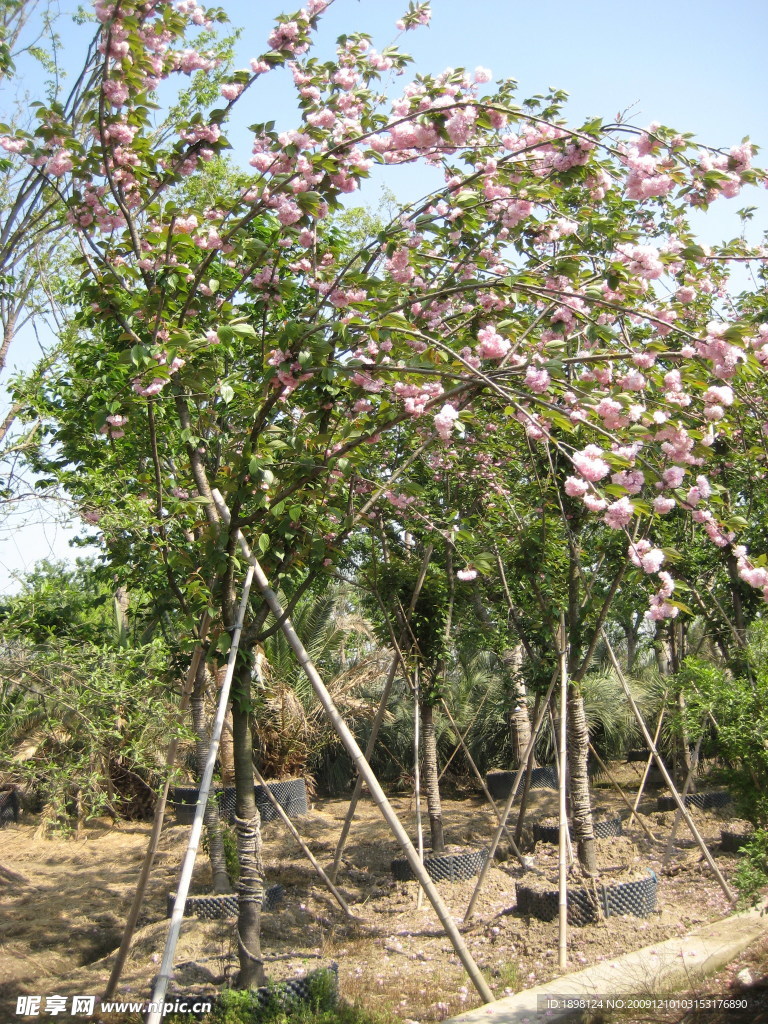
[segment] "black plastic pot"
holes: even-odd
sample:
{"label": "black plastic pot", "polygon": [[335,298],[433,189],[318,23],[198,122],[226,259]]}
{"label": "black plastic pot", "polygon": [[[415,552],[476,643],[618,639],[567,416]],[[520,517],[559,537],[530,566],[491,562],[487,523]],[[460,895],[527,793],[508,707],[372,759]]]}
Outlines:
{"label": "black plastic pot", "polygon": [[[177,824],[184,825],[192,824],[199,795],[199,788],[191,786],[175,786],[169,788],[168,802],[174,811]],[[221,802],[221,788],[213,787],[209,794],[209,802],[213,797],[216,801]]]}
{"label": "black plastic pot", "polygon": [[[512,788],[517,771],[502,771],[490,771],[486,776],[486,784],[492,797],[499,800],[506,800]],[[555,766],[543,766],[532,769],[530,789],[558,789],[557,771]],[[518,793],[522,792],[525,776],[523,775],[518,789]]]}
{"label": "black plastic pot", "polygon": [[[733,799],[728,791],[712,791],[686,795],[684,803],[688,807],[696,807],[700,809],[707,809],[727,806]],[[657,800],[657,811],[671,811],[677,809],[677,804],[673,796],[660,796]]]}
{"label": "black plastic pot", "polygon": [[741,848],[751,839],[754,833],[750,832],[731,830],[724,827],[721,831],[721,851],[727,852],[738,853]]}
{"label": "black plastic pot", "polygon": [[[272,1012],[276,1007],[290,1013],[292,1007],[297,1003],[311,1003],[317,998],[321,1009],[329,1010],[338,1002],[338,964],[334,963],[309,972],[302,978],[295,978],[249,991],[250,1006],[243,1005],[245,993],[238,994],[237,1019],[245,1024],[260,1024],[266,1011]],[[169,1001],[184,1000],[188,1003],[211,1003],[211,996],[186,992],[180,993],[171,992],[167,997]],[[201,1012],[192,1014],[193,1019],[201,1019]]]}
{"label": "black plastic pot", "polygon": [[638,762],[647,761],[649,755],[649,751],[637,749],[639,750],[631,750],[627,751],[626,758],[626,762]]}
{"label": "black plastic pot", "polygon": [[[592,822],[596,839],[622,835],[622,823],[620,817],[616,816],[615,818],[602,818]],[[543,842],[557,844],[559,840],[559,827],[534,823],[533,828],[534,842]],[[572,826],[569,825],[569,831],[572,835]]]}
{"label": "black plastic pot", "polygon": [[[596,884],[595,891],[585,888],[569,888],[567,896],[568,922],[573,925],[580,926],[596,922],[602,917],[618,916],[628,914],[640,917],[648,917],[656,908],[657,878],[654,872],[648,868],[646,878],[635,881],[608,885]],[[516,883],[517,908],[522,914],[546,921],[551,921],[557,918],[559,911],[559,894],[557,889],[541,891]]]}
{"label": "black plastic pot", "polygon": [[[481,869],[487,857],[488,850],[483,849],[451,854],[443,854],[424,857],[424,866],[430,878],[434,881],[462,881],[475,877]],[[409,881],[416,878],[406,858],[396,858],[391,863],[391,870],[394,877],[397,881]]]}
{"label": "black plastic pot", "polygon": [[[238,900],[237,893],[231,894],[214,894],[203,896],[188,896],[185,905],[184,916],[213,920],[238,917]],[[265,888],[261,911],[266,912],[272,911],[282,903],[285,893],[283,885],[277,884]],[[168,893],[167,900],[166,913],[169,918],[172,914],[176,893]]]}
{"label": "black plastic pot", "polygon": [[[295,818],[307,814],[308,809],[305,779],[297,778],[270,782],[266,783],[274,797],[290,818]],[[254,794],[257,806],[263,823],[277,820],[279,815],[267,797],[263,785],[254,785]],[[221,804],[222,816],[229,821],[234,821],[236,794],[234,787],[227,787],[222,790]]]}
{"label": "black plastic pot", "polygon": [[12,788],[0,791],[0,828],[12,822],[17,822],[19,817],[20,809],[20,802],[17,790]]}

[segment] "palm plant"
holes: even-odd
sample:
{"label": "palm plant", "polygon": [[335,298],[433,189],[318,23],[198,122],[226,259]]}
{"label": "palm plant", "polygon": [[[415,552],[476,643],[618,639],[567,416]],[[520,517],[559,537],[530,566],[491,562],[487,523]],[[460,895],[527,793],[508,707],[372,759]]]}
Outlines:
{"label": "palm plant", "polygon": [[[310,764],[319,764],[330,751],[342,752],[338,739],[282,632],[278,632],[267,640],[257,659],[257,669],[260,687],[253,722],[254,748],[262,773],[270,779],[303,773]],[[384,675],[389,656],[378,644],[366,619],[353,607],[348,590],[334,589],[318,595],[312,595],[299,602],[293,614],[295,628],[304,641],[309,655],[323,677],[336,705],[352,727],[358,729],[376,713],[375,691],[377,682]]]}

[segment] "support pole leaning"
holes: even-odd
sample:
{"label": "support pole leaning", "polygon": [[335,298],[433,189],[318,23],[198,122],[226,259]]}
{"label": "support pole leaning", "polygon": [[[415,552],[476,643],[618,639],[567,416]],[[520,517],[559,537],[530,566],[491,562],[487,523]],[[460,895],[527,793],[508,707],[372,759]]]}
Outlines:
{"label": "support pole leaning", "polygon": [[475,904],[494,858],[501,836],[505,829],[507,820],[522,778],[526,768],[527,761],[536,742],[553,691],[559,674],[559,668],[554,673],[538,716],[531,733],[529,742],[516,773],[515,778],[501,816],[501,820],[493,839],[486,859],[482,867],[474,890],[465,913],[464,922],[467,923],[472,917]]}
{"label": "support pole leaning", "polygon": [[559,970],[565,971],[567,964],[567,888],[568,842],[569,837],[566,802],[567,752],[566,733],[567,729],[568,673],[568,647],[566,633],[565,615],[561,611],[559,633],[559,664],[561,679],[561,698],[559,740],[559,842],[558,846],[559,884],[558,908],[559,912]]}
{"label": "support pole leaning", "polygon": [[[153,863],[158,847],[164,819],[170,783],[167,779],[156,805],[150,837],[120,945],[103,996],[104,1001],[110,1001],[115,994],[127,957],[143,903]],[[199,642],[194,651],[186,677],[178,708],[178,721],[189,706],[189,702],[200,661],[203,655],[203,644],[208,630],[209,618],[207,612],[203,615],[198,633]],[[166,768],[172,768],[175,762],[178,745],[178,738],[174,737],[169,744],[166,755]]]}
{"label": "support pole leaning", "polygon": [[349,918],[353,916],[343,896],[325,872],[314,856],[283,808],[274,795],[263,777],[254,764],[253,768],[254,776],[263,789],[268,800],[319,876],[336,900],[345,915]]}
{"label": "support pole leaning", "polygon": [[[400,663],[399,653],[395,652],[385,682],[377,711],[371,726],[371,730],[365,749],[365,760],[369,761],[374,749],[379,732],[385,718],[388,700],[397,672],[397,668]],[[337,845],[329,877],[336,882],[341,859],[357,804],[361,795],[363,782],[362,777],[358,774]],[[414,588],[406,615],[405,629],[401,634],[400,647],[407,641],[407,630],[427,573],[434,545],[428,544],[425,550],[419,575]]]}
{"label": "support pole leaning", "polygon": [[211,735],[207,758],[201,781],[197,806],[180,875],[169,929],[159,974],[156,979],[152,997],[153,1008],[147,1018],[147,1024],[160,1024],[167,988],[172,976],[173,959],[180,932],[186,900],[202,831],[203,821],[225,718],[238,649],[254,571],[253,566],[249,566],[245,579],[235,627],[231,642],[225,676],[220,689],[218,708]]}
{"label": "support pole leaning", "polygon": [[[282,630],[334,728],[361,775],[383,816],[397,838],[412,870],[422,886],[466,971],[484,1002],[490,1002],[495,997],[470,953],[447,907],[419,859],[418,854],[355,739],[336,707],[327,689],[259,564],[242,534],[238,530],[237,541],[244,555],[253,568],[257,586],[275,618],[281,625]],[[220,493],[213,489],[212,495],[218,511],[228,525],[231,521],[231,515]]]}
{"label": "support pole leaning", "polygon": [[612,664],[648,746],[665,781],[687,825],[691,831],[707,862],[726,896],[732,904],[736,900],[736,896],[731,889],[707,847],[664,764],[633,697],[605,631],[600,630]]}

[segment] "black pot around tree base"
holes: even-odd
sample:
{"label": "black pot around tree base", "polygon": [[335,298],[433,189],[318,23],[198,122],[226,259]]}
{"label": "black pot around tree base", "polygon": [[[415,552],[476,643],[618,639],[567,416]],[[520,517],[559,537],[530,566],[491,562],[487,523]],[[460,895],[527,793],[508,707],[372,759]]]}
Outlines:
{"label": "black pot around tree base", "polygon": [[[656,908],[657,878],[653,870],[647,869],[647,876],[637,880],[607,885],[597,882],[594,887],[569,887],[567,895],[568,923],[577,926],[593,923],[604,917],[627,915],[648,917]],[[559,889],[543,889],[516,883],[517,909],[521,914],[545,921],[556,920],[559,912]]]}
{"label": "black pot around tree base", "polygon": [[[267,783],[268,788],[289,817],[295,818],[306,814],[308,810],[306,782],[301,778],[272,781]],[[188,786],[176,786],[169,789],[169,802],[174,808],[177,824],[191,824],[194,819],[195,810],[199,794],[199,788]],[[216,787],[211,792],[219,804],[221,816],[224,820],[232,822],[235,816],[236,792],[234,787]],[[263,824],[279,819],[279,815],[267,796],[262,785],[254,785],[254,795]]]}
{"label": "black pot around tree base", "polygon": [[18,792],[14,786],[0,791],[0,828],[12,822],[14,823],[18,822],[20,810],[20,803]]}
{"label": "black pot around tree base", "polygon": [[[475,877],[480,871],[488,855],[487,849],[480,850],[467,850],[454,853],[446,853],[435,855],[424,855],[424,866],[430,878],[434,881],[462,881]],[[406,858],[398,858],[391,861],[391,870],[394,877],[397,881],[409,881],[416,878]]]}
{"label": "black pot around tree base", "polygon": [[749,828],[745,826],[737,828],[731,826],[726,828],[721,828],[721,848],[722,852],[738,853],[743,846],[750,841],[754,834],[754,828]]}
{"label": "black pot around tree base", "polygon": [[[238,898],[236,893],[230,894],[210,894],[203,896],[188,896],[185,905],[184,917],[196,917],[208,920],[215,920],[223,918],[234,918],[238,916]],[[285,892],[282,885],[277,884],[265,888],[261,911],[266,912],[272,911],[282,903]],[[177,893],[173,892],[168,894],[167,898],[166,915],[171,917]]]}
{"label": "black pot around tree base", "polygon": [[[291,819],[307,815],[308,809],[306,784],[303,777],[267,782],[267,786],[277,802]],[[280,816],[267,796],[262,785],[254,785],[254,794],[257,806],[263,823],[278,820]],[[236,794],[234,787],[225,787],[222,792],[221,802],[222,816],[229,821],[234,821]]]}
{"label": "black pot around tree base", "polygon": [[[492,797],[498,800],[506,800],[512,788],[517,771],[490,771],[486,776],[486,784]],[[552,765],[536,767],[532,771],[530,789],[558,789],[557,769]],[[524,774],[518,788],[518,793],[522,791],[525,777]]]}
{"label": "black pot around tree base", "polygon": [[[622,822],[619,816],[613,817],[600,817],[592,820],[595,838],[605,838],[622,835]],[[557,844],[559,840],[559,826],[554,824],[533,823],[533,837],[535,842],[543,842]],[[569,831],[572,835],[572,827],[569,822]]]}
{"label": "black pot around tree base", "polygon": [[[229,1009],[235,1009],[237,1020],[243,1024],[260,1024],[266,1012],[271,1019],[274,1011],[282,1011],[282,1015],[298,1011],[303,1003],[324,1011],[331,1011],[338,1001],[338,964],[332,963],[327,966],[310,971],[303,976],[275,982],[253,990],[232,990],[216,998],[202,993],[178,992],[170,991],[165,1000],[173,1004],[176,1000],[188,1004],[213,1004],[210,1008],[225,1013]],[[197,1010],[190,1015],[192,1020],[208,1019],[208,1011]]]}
{"label": "black pot around tree base", "polygon": [[[728,791],[711,791],[685,795],[685,807],[696,807],[703,810],[727,806],[733,799]],[[666,795],[657,797],[657,810],[664,812],[676,810],[677,804],[674,797]]]}

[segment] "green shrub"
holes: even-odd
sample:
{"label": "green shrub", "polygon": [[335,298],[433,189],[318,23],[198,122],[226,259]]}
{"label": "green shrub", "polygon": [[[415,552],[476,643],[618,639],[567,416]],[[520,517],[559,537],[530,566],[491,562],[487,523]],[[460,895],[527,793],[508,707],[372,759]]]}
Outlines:
{"label": "green shrub", "polygon": [[734,875],[734,881],[739,891],[741,907],[755,905],[761,896],[763,890],[768,884],[768,829],[758,829],[753,836],[742,849],[744,855]]}

